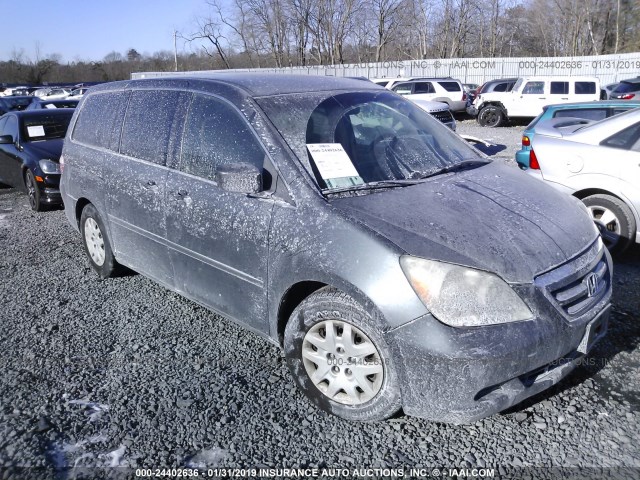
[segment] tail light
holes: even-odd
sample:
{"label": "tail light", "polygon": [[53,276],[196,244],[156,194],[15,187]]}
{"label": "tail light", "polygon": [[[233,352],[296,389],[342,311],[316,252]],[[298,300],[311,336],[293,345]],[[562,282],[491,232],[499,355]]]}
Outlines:
{"label": "tail light", "polygon": [[531,145],[530,138],[527,136],[523,136],[522,139],[522,146],[529,146]]}
{"label": "tail light", "polygon": [[61,174],[64,170],[64,158],[62,154],[59,159],[60,171]]}
{"label": "tail light", "polygon": [[635,97],[635,94],[624,94],[618,97],[620,99],[627,100],[631,99]]}
{"label": "tail light", "polygon": [[466,101],[467,97],[467,96],[466,92],[463,91],[462,101]]}
{"label": "tail light", "polygon": [[530,150],[529,163],[529,168],[532,169],[536,170],[540,170],[540,166],[534,150]]}

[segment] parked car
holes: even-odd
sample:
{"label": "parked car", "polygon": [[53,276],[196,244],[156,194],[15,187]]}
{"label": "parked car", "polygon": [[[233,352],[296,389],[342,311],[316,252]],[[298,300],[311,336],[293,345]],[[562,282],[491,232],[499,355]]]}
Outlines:
{"label": "parked car", "polygon": [[61,99],[65,98],[70,94],[70,90],[64,88],[52,87],[45,88],[41,88],[34,91],[33,95],[42,99],[48,100]]}
{"label": "parked car", "polygon": [[64,137],[73,113],[71,109],[58,109],[56,110],[45,110],[12,112],[0,117],[0,182],[26,191],[32,209],[39,212],[47,205],[62,204],[59,190],[60,172],[59,160],[62,149]]}
{"label": "parked car", "polygon": [[552,119],[538,124],[530,153],[529,168],[526,172],[564,192],[571,194],[583,201],[600,230],[606,245],[614,253],[622,252],[634,242],[640,243],[640,109],[633,109],[627,112],[584,126],[577,125],[572,129],[557,129],[556,125],[565,119]]}
{"label": "parked car", "polygon": [[70,99],[48,100],[42,100],[35,98],[37,99],[27,106],[26,110],[48,109],[65,108],[76,108],[80,100]]}
{"label": "parked car", "polygon": [[76,88],[71,91],[67,97],[67,99],[76,99],[78,100],[83,97],[86,92],[88,89],[88,87],[79,87],[81,88]]}
{"label": "parked car", "polygon": [[441,102],[447,103],[452,112],[457,112],[464,111],[466,107],[466,94],[460,81],[449,77],[445,78],[435,78],[413,79],[406,80],[396,79],[388,84],[385,88],[389,89],[412,100],[423,100]]}
{"label": "parked car", "polygon": [[607,85],[601,88],[601,100],[607,100],[611,98],[611,94],[615,88],[619,85],[619,82],[615,82]]}
{"label": "parked car", "polygon": [[456,129],[456,123],[449,107],[446,103],[415,99],[417,100],[412,100],[415,104],[448,127],[454,132]]}
{"label": "parked car", "polygon": [[500,92],[484,93],[475,98],[474,106],[477,111],[477,121],[481,126],[497,127],[506,123],[512,118],[533,118],[540,114],[545,105],[583,101],[598,101],[600,97],[600,89],[599,80],[594,77],[553,77],[540,76],[536,77],[523,77],[518,79],[510,92]]}
{"label": "parked car", "polygon": [[[90,265],[102,278],[115,274],[119,263],[142,273],[189,298],[240,323],[282,347],[295,382],[314,405],[351,421],[385,419],[403,407],[407,414],[451,422],[471,421],[504,409],[559,382],[606,332],[611,292],[610,258],[583,204],[499,162],[492,162],[410,101],[358,79],[240,73],[215,76],[160,78],[107,83],[91,88],[75,112],[64,146],[61,189],[69,222],[80,232]],[[592,288],[587,293],[572,288],[587,278]]]}
{"label": "parked car", "polygon": [[613,99],[626,100],[640,100],[640,77],[636,77],[631,79],[623,80],[619,83],[611,93],[609,97]]}
{"label": "parked car", "polygon": [[[627,102],[616,100],[606,101],[573,103],[552,105],[543,107],[543,112],[530,123],[523,132],[521,149],[516,154],[515,159],[521,169],[525,169],[529,167],[529,162],[531,146],[535,133],[535,128],[538,123],[553,118],[569,118],[590,120],[594,122],[625,112],[631,109],[640,107],[640,99],[637,101],[627,101]],[[574,121],[572,125],[578,125]],[[571,127],[571,123],[566,126]],[[556,124],[556,128],[560,128]]]}
{"label": "parked car", "polygon": [[0,98],[0,115],[13,111],[18,111],[26,109],[31,103],[35,98],[31,96],[10,96],[6,97]]}
{"label": "parked car", "polygon": [[496,79],[488,81],[483,84],[472,92],[468,94],[469,98],[466,109],[467,113],[472,116],[477,116],[478,112],[477,109],[474,105],[475,99],[480,95],[494,92],[503,93],[510,92],[518,79],[516,78],[503,78],[501,79]]}

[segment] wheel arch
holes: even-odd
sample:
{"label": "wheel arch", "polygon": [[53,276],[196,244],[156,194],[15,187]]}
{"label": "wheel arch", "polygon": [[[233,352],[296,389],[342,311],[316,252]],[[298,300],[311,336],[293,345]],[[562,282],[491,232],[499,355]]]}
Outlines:
{"label": "wheel arch", "polygon": [[289,319],[294,310],[307,298],[319,290],[327,287],[334,288],[350,296],[369,313],[373,321],[383,324],[384,316],[376,304],[363,292],[353,285],[346,282],[341,279],[334,279],[330,280],[301,280],[289,286],[281,297],[278,306],[274,325],[275,329],[276,339],[279,345],[283,348],[284,335],[285,329]]}
{"label": "wheel arch", "polygon": [[93,203],[83,196],[76,201],[75,208],[75,216],[76,222],[79,227],[80,223],[80,220],[82,213],[83,210],[87,205]]}

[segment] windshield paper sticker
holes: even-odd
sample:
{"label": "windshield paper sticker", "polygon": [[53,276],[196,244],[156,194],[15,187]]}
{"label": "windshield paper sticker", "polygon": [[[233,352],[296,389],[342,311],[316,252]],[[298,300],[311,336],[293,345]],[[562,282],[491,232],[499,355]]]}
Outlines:
{"label": "windshield paper sticker", "polygon": [[328,188],[346,187],[356,185],[360,185],[364,183],[341,144],[337,143],[327,143],[323,144],[307,144],[307,147],[322,178],[325,182]]}
{"label": "windshield paper sticker", "polygon": [[37,137],[41,137],[45,136],[45,134],[44,127],[40,125],[36,126],[27,126],[28,135],[32,138]]}

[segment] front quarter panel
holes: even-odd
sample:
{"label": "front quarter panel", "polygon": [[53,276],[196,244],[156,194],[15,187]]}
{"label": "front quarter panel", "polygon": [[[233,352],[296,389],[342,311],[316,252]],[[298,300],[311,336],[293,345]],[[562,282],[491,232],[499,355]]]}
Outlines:
{"label": "front quarter panel", "polygon": [[320,282],[342,290],[360,302],[375,317],[384,318],[385,325],[380,326],[385,330],[396,327],[425,314],[427,310],[415,294],[400,266],[399,261],[402,250],[381,236],[347,218],[321,199],[297,208],[289,207],[275,208],[270,240],[269,280],[270,318],[273,338],[277,338],[277,323],[279,306],[284,294],[296,283],[304,281]]}

